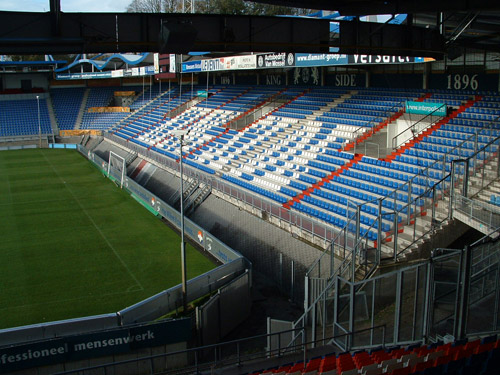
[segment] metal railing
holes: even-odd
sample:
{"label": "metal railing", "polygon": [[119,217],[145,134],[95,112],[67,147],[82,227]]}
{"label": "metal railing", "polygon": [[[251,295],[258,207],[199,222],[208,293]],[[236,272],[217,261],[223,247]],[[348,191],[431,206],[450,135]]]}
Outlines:
{"label": "metal railing", "polygon": [[[283,357],[286,346],[280,344],[278,348],[270,350],[263,345],[268,337],[278,337],[277,341],[280,342],[280,336],[287,333],[300,331],[302,336],[304,329],[293,329],[269,334],[256,335],[248,338],[240,339],[188,349],[146,356],[127,360],[101,364],[97,365],[58,372],[53,375],[83,374],[94,374],[97,370],[101,370],[106,373],[116,367],[135,364],[138,365],[142,363],[144,367],[148,369],[150,374],[158,373],[155,364],[160,359],[164,359],[161,374],[186,374],[199,373],[203,371],[209,371],[219,368],[231,366],[240,366],[245,362],[260,360],[265,360],[271,357]],[[305,360],[307,353],[307,347],[302,342],[291,347],[288,347],[289,351],[301,353],[301,358]],[[179,357],[184,364],[180,365],[174,363],[179,361]],[[174,364],[172,366],[168,366],[169,360]]]}
{"label": "metal railing", "polygon": [[494,230],[500,226],[500,207],[494,206],[494,205],[477,200],[465,197],[458,194],[453,195],[453,209],[454,217],[456,217],[457,212],[462,214],[466,217],[460,219],[463,221],[467,221],[472,226],[476,226],[476,223],[483,226],[482,231],[486,230],[487,231]]}
{"label": "metal railing", "polygon": [[[447,167],[448,163],[458,158],[468,157],[470,148],[465,146],[471,142],[477,143],[477,135],[472,135],[453,148],[439,160],[434,161],[384,197],[372,202],[364,202],[357,205],[356,216],[348,217],[346,226],[341,230],[294,210],[287,209],[269,199],[250,192],[245,189],[219,178],[219,172],[211,174],[192,168],[187,169],[186,175],[197,178],[206,183],[221,194],[238,200],[250,210],[260,210],[272,222],[280,226],[280,223],[291,225],[290,231],[294,232],[294,227],[299,229],[301,237],[326,249],[319,260],[315,262],[308,272],[309,276],[322,274],[321,270],[314,270],[315,267],[324,267],[324,264],[329,264],[329,277],[333,271],[333,255],[340,248],[343,254],[354,251],[354,262],[350,267],[356,269],[357,265],[364,265],[365,273],[377,266],[380,260],[388,255],[395,260],[416,242],[421,240],[450,218],[449,214],[438,216],[435,203],[449,198],[451,190],[450,173]],[[167,157],[107,133],[107,138],[127,148],[132,148],[145,157],[175,171],[179,168],[177,162]],[[379,216],[371,224],[363,226],[366,231],[364,235],[360,235],[360,215],[367,207],[377,205]],[[405,224],[412,240],[401,246],[398,233]],[[423,213],[430,214],[430,222],[423,227],[423,221],[417,227],[417,218]],[[369,231],[377,233],[377,241],[368,240]],[[476,168],[483,162],[487,162],[489,158],[482,156],[475,164]],[[331,257],[327,262],[321,261],[328,253]],[[480,130],[478,134],[494,126],[491,125]],[[391,228],[382,230],[388,223]],[[384,243],[384,252],[382,255],[382,243]],[[417,156],[418,165],[422,164]],[[366,255],[375,253],[371,257]]]}
{"label": "metal railing", "polygon": [[[257,209],[265,213],[270,220],[276,219],[292,225],[298,228],[303,232],[304,236],[316,244],[327,248],[330,242],[339,231],[328,224],[320,222],[299,212],[286,209],[281,205],[265,197],[258,195],[227,181],[220,178],[220,173],[211,174],[188,165],[184,165],[184,174],[187,178],[191,177],[209,185],[216,191],[220,193],[236,199],[249,206],[250,209]],[[140,156],[162,167],[177,173],[179,169],[179,163],[175,160],[154,151],[145,148],[134,143],[109,133],[105,133],[105,138],[111,142],[127,149],[132,149],[137,152]]]}
{"label": "metal railing", "polygon": [[[372,258],[376,266],[381,259],[387,258],[388,253],[384,256],[381,251],[383,242],[389,239],[393,242],[385,243],[384,250],[390,250],[387,245],[391,245],[394,261],[416,242],[420,241],[448,220],[451,216],[451,212],[447,215],[437,215],[436,206],[438,202],[449,198],[452,191],[451,168],[447,169],[447,165],[454,160],[464,158],[472,161],[470,166],[471,170],[470,175],[481,172],[496,150],[496,146],[500,141],[500,137],[496,137],[478,149],[478,137],[493,128],[496,124],[500,125],[497,118],[452,148],[438,160],[421,170],[407,181],[378,201],[379,216],[366,230],[377,229],[378,239],[374,248],[375,254]],[[367,235],[359,235],[359,227],[348,229],[357,221],[356,217],[351,216],[346,225],[332,240],[330,251],[324,251],[318,259],[314,262],[306,273],[307,277],[324,277],[328,278],[334,275],[333,258],[335,253],[342,258],[346,257],[346,252],[354,251],[356,264],[365,264],[365,258],[357,259],[366,255],[366,250],[372,242],[368,240]],[[412,240],[407,246],[400,246],[398,239],[399,235],[398,230],[402,225],[406,225]],[[417,227],[417,217],[424,212],[431,215],[427,228]],[[390,232],[382,232],[379,227],[393,216]],[[455,168],[454,173],[465,177],[465,168]],[[471,156],[468,146],[472,141],[475,145],[476,152]],[[359,204],[359,212],[363,211],[363,207],[376,202],[372,201]],[[324,263],[333,265],[325,268],[330,271],[326,276]],[[454,185],[464,181],[456,176]],[[350,237],[351,241],[341,241],[338,239]],[[393,203],[394,209],[388,208],[388,202]],[[328,262],[323,261],[325,256],[330,256]],[[407,197],[406,202],[401,201],[401,197]],[[438,171],[441,176],[436,178]]]}
{"label": "metal railing", "polygon": [[251,109],[247,112],[243,113],[242,117],[238,118],[232,120],[227,124],[229,128],[238,130],[243,128],[266,115],[268,113],[274,110],[283,104],[290,100],[289,96],[281,93],[276,94],[271,94],[260,98],[260,100],[252,101],[251,100],[250,105]]}
{"label": "metal railing", "polygon": [[[325,354],[329,354],[332,350],[328,346],[343,339],[349,341],[350,337],[379,329],[384,340],[379,344],[384,347],[386,325],[381,325],[355,331],[326,336],[318,340],[303,340],[292,342],[280,341],[281,335],[299,333],[293,337],[306,338],[306,328],[300,328],[265,334],[209,345],[166,353],[144,356],[132,359],[107,363],[57,372],[52,375],[89,374],[102,373],[106,374],[118,368],[136,367],[141,366],[144,373],[180,374],[205,373],[212,372],[217,369],[229,369],[236,367],[240,369],[244,366],[263,366],[266,362],[275,358],[283,358],[283,360],[302,361],[305,366],[314,353],[308,350],[320,346],[325,346]],[[269,338],[276,337],[277,348],[271,349],[263,345]]]}
{"label": "metal railing", "polygon": [[[380,123],[379,119],[370,121],[366,124],[355,129],[352,133],[353,137],[352,141],[354,142],[354,153],[356,153],[358,140],[362,136],[363,136],[366,131],[371,132],[372,135],[374,131],[373,129]],[[404,101],[395,105],[388,110],[385,111],[385,119],[388,119],[395,114],[404,109]]]}
{"label": "metal railing", "polygon": [[[129,324],[133,322],[147,322],[157,319],[179,307],[181,299],[181,286],[177,285],[115,313],[105,314],[66,320],[0,330],[0,341],[5,344],[14,344],[26,341],[28,336],[31,340],[65,335],[69,333],[97,331],[106,328],[111,328],[124,324]],[[188,295],[191,301],[210,293],[236,277],[247,269],[251,267],[251,263],[235,251],[205,230],[186,218],[186,234],[194,241],[199,242],[197,233],[202,232],[204,241],[199,245],[223,264],[215,269],[189,280],[188,285],[191,291]],[[154,199],[155,205],[149,207],[160,214],[175,227],[180,228],[180,213],[172,208],[156,196],[127,177],[125,181],[124,188],[138,197],[147,205]],[[108,163],[97,155],[80,145],[63,144],[63,146],[73,146],[97,168],[106,176]],[[110,177],[120,179],[121,173],[114,168],[110,168],[111,173]]]}
{"label": "metal railing", "polygon": [[[446,108],[446,104],[443,104],[404,130],[392,138],[391,144],[393,149],[395,149],[409,140],[413,138],[430,127],[434,125],[437,121],[433,121],[433,117],[436,112],[441,110],[443,107]],[[402,141],[399,141],[399,138],[404,136],[406,134],[409,136]],[[429,119],[431,120],[427,123],[425,121]],[[424,126],[419,126],[424,122]],[[442,118],[442,116],[437,116],[438,118]]]}

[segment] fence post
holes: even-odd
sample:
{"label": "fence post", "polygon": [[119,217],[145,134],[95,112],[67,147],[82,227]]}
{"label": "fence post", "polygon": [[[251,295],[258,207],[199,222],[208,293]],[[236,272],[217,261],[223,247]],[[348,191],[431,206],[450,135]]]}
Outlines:
{"label": "fence post", "polygon": [[283,255],[280,251],[279,256],[279,286],[281,290],[282,292],[283,290],[283,281],[282,276],[283,278]]}
{"label": "fence post", "polygon": [[281,349],[281,333],[278,333],[278,357],[281,357],[282,350]]}
{"label": "fence post", "polygon": [[417,240],[416,239],[416,234],[417,216],[417,210],[418,208],[417,203],[421,198],[417,198],[414,203],[414,217],[413,234],[413,241]]}
{"label": "fence post", "polygon": [[[304,284],[304,291],[305,295],[304,296],[304,311],[308,311],[309,305],[309,277],[306,273]],[[307,315],[306,314],[305,319],[307,323],[308,319]]]}
{"label": "fence post", "polygon": [[434,184],[431,190],[432,190],[432,196],[431,203],[432,201],[431,214],[431,230],[434,230],[436,219],[436,212],[435,207],[436,199],[435,194],[436,196],[436,188]]}
{"label": "fence post", "polygon": [[500,177],[500,146],[497,145],[497,171],[496,169],[497,174],[497,178]]}
{"label": "fence post", "polygon": [[333,275],[334,269],[334,260],[335,242],[335,238],[337,237],[334,237],[331,243],[330,248],[331,248],[330,253],[330,268],[328,277],[330,277]]}
{"label": "fence post", "polygon": [[474,147],[473,166],[473,174],[471,175],[475,176],[476,174],[477,164],[477,160],[478,142],[478,132],[477,129],[474,135]]}
{"label": "fence post", "polygon": [[349,314],[349,334],[347,337],[347,344],[346,351],[350,350],[352,343],[354,339],[353,335],[354,327],[355,301],[355,294],[354,279],[350,284],[350,293]]}
{"label": "fence post", "polygon": [[376,262],[377,266],[380,262],[381,258],[381,254],[382,232],[382,217],[383,219],[382,212],[382,198],[379,198],[378,203],[378,218],[377,239],[376,260]]}
{"label": "fence post", "polygon": [[[467,159],[466,158],[465,163],[464,177],[463,192],[463,196],[467,198],[468,196],[469,169],[469,160]],[[483,178],[483,182],[484,180],[484,174],[485,176],[484,169],[482,174]]]}
{"label": "fence post", "polygon": [[326,294],[327,293],[323,292],[322,319],[322,326],[323,330],[322,335],[323,340],[322,341],[322,345],[325,345],[326,330],[327,320],[326,298]]}
{"label": "fence post", "polygon": [[269,317],[267,317],[267,334],[268,332],[267,341],[267,349],[268,353],[267,354],[267,358],[270,358],[271,356],[271,333],[272,335],[271,328],[271,318]]}
{"label": "fence post", "polygon": [[458,339],[462,339],[466,337],[467,318],[469,299],[469,290],[471,270],[471,256],[472,252],[469,246],[466,245],[461,255],[461,263],[460,276],[461,274],[459,285],[457,292],[460,292],[460,298],[457,298],[457,304],[456,308],[457,314],[457,318],[455,322],[456,328],[455,332]]}
{"label": "fence post", "polygon": [[311,347],[314,348],[315,346],[316,332],[317,314],[316,305],[317,307],[317,302],[312,305],[312,322],[311,327],[312,331],[311,342]]}
{"label": "fence post", "polygon": [[393,237],[394,247],[393,245],[394,252],[393,257],[396,262],[397,258],[397,252],[398,232],[398,213],[397,206],[395,203],[394,209],[395,208],[394,213],[395,211],[394,218],[394,224],[393,222],[394,227],[393,231],[394,239]]}
{"label": "fence post", "polygon": [[448,219],[451,219],[453,216],[453,204],[455,189],[454,185],[455,183],[455,177],[456,161],[452,161],[451,166],[451,171],[450,188],[450,192],[449,213]]}
{"label": "fence post", "polygon": [[397,272],[396,290],[395,313],[394,327],[393,336],[393,342],[396,343],[398,342],[400,325],[401,316],[402,294],[402,281],[403,277],[402,276],[402,272]]}
{"label": "fence post", "polygon": [[498,295],[499,288],[500,268],[497,264],[497,268],[495,280],[495,292],[496,290],[495,296],[494,313],[493,330],[497,329],[498,322],[498,318],[499,298],[499,293]]}
{"label": "fence post", "polygon": [[412,191],[412,180],[409,180],[408,183],[408,193],[407,216],[407,225],[410,225],[411,221],[411,209]]}
{"label": "fence post", "polygon": [[430,332],[431,312],[431,306],[430,306],[432,298],[431,293],[432,289],[433,269],[433,260],[432,256],[431,256],[427,265],[426,270],[427,268],[426,283],[424,299],[423,319],[422,330],[422,335],[424,338],[426,342]]}

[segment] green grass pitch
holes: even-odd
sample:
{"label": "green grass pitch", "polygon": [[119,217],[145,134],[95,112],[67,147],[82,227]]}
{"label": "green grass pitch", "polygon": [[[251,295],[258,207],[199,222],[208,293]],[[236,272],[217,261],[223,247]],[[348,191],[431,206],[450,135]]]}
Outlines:
{"label": "green grass pitch", "polygon": [[[0,152],[0,226],[2,235],[0,241],[0,328],[10,327],[117,311],[181,282],[180,263],[180,237],[101,173],[77,151],[32,149]],[[187,277],[192,278],[215,267],[212,262],[188,244],[187,249]]]}

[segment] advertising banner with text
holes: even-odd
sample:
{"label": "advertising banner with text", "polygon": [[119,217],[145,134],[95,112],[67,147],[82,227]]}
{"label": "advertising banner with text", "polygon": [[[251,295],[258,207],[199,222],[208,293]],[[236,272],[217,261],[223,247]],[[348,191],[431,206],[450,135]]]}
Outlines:
{"label": "advertising banner with text", "polygon": [[123,77],[136,76],[146,76],[155,74],[155,66],[146,66],[144,67],[137,67],[129,69],[124,69],[109,71],[86,72],[78,73],[67,73],[57,74],[56,77],[57,80],[64,80],[87,79],[119,78]]}
{"label": "advertising banner with text", "polygon": [[295,63],[295,55],[292,53],[267,53],[265,54],[259,54],[257,57],[257,68],[261,69],[268,68],[276,68],[293,67]]}
{"label": "advertising banner with text", "polygon": [[0,348],[0,373],[6,373],[22,369],[84,359],[123,353],[133,350],[183,342],[191,338],[191,329],[190,318],[124,328],[89,334],[65,337],[34,343]]}
{"label": "advertising banner with text", "polygon": [[446,104],[430,102],[423,102],[407,101],[405,107],[407,113],[414,114],[430,115],[431,114],[437,116],[445,116],[447,108]]}
{"label": "advertising banner with text", "polygon": [[298,67],[326,66],[337,65],[344,65],[348,64],[348,55],[342,54],[318,54],[296,53],[295,56],[296,63],[294,64]]}
{"label": "advertising banner with text", "polygon": [[431,58],[416,57],[408,56],[401,56],[379,55],[348,55],[348,64],[362,65],[365,64],[394,64],[417,63],[421,63],[431,61],[435,61],[435,59]]}
{"label": "advertising banner with text", "polygon": [[90,107],[87,112],[90,113],[113,113],[126,112],[130,112],[130,107]]}

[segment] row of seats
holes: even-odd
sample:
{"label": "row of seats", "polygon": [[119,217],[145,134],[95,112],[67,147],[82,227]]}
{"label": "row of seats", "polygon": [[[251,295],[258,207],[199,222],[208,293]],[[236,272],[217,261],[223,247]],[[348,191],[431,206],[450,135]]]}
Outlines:
{"label": "row of seats", "polygon": [[500,195],[491,194],[490,199],[490,203],[495,205],[500,206]]}
{"label": "row of seats", "polygon": [[84,87],[79,87],[75,88],[55,88],[50,91],[54,113],[56,117],[59,129],[64,130],[71,130],[75,128],[76,123],[86,88]]}
{"label": "row of seats", "polygon": [[386,349],[382,348],[341,353],[337,355],[333,353],[322,356],[315,357],[305,362],[286,363],[276,367],[254,371],[250,375],[317,375],[440,375],[489,375],[498,374],[498,367],[500,363],[500,341],[496,335],[470,341],[464,340],[448,343],[439,342],[429,345],[422,345],[416,344],[405,347],[398,346]]}
{"label": "row of seats", "polygon": [[[225,179],[242,187],[269,198],[279,203],[288,202],[333,173],[349,159],[343,155],[353,155],[337,151],[344,142],[339,130],[351,134],[358,128],[337,122],[295,119],[276,112],[239,131],[227,132],[226,125],[237,111],[229,111],[222,118],[215,108],[208,107],[202,102],[174,119],[165,121],[155,115],[154,119],[147,123],[146,118],[153,118],[154,111],[145,114],[142,119],[118,131],[117,135],[173,158],[178,158],[177,141],[169,135],[177,128],[190,129],[187,161],[197,168],[208,168],[209,174],[224,169]],[[314,190],[313,196],[291,203],[291,207],[335,226],[343,226],[348,199],[366,204],[362,209],[362,231],[366,232],[370,239],[376,239],[376,231],[373,225],[379,213],[374,200],[390,196],[394,190],[413,177],[425,167],[432,164],[461,137],[447,137],[446,133],[435,133],[432,137],[411,148],[391,162],[368,158],[364,158],[348,170]],[[229,89],[217,88],[208,101],[224,109],[229,103],[245,97],[257,98],[259,94],[252,94],[252,89],[239,87]],[[390,216],[390,210],[398,209],[405,215],[414,212],[403,207],[409,200],[407,185],[392,199],[386,199],[383,204],[384,212],[383,231],[389,231],[394,218]],[[442,178],[442,169],[437,167],[429,170],[426,175],[415,179],[410,194],[413,199]],[[307,92],[297,89],[287,92],[291,101],[286,107],[294,108],[293,104],[298,101],[297,107],[306,105],[306,97],[314,98],[316,93],[314,88]],[[384,104],[392,105],[398,96],[397,92],[385,91],[376,94],[377,98],[387,96]],[[325,103],[330,106],[335,98],[322,91],[314,103]],[[401,98],[418,98],[422,93],[402,93]],[[374,95],[359,95],[358,99],[367,101]],[[414,157],[413,152],[426,152],[426,157]],[[431,147],[443,147],[434,151]],[[418,200],[418,205],[422,205],[424,201]],[[403,217],[397,217],[399,223]]]}
{"label": "row of seats", "polygon": [[[29,135],[48,134],[52,134],[52,130],[48,107],[46,99],[39,99],[39,104],[36,98],[23,100],[8,100],[0,101],[0,137],[24,136]],[[38,103],[40,111],[40,117],[38,117]]]}
{"label": "row of seats", "polygon": [[[295,120],[274,114],[265,120],[271,123],[264,128],[264,123],[259,122],[239,133],[240,137],[236,139],[229,135],[227,139],[217,139],[216,143],[224,143],[219,147],[233,147],[237,150],[242,145],[255,145],[254,151],[260,151],[246,156],[252,156],[256,163],[264,162],[261,166],[242,173],[237,171],[246,165],[231,160],[227,151],[217,154],[218,148],[209,147],[205,150],[201,149],[200,154],[192,155],[192,162],[198,165],[210,165],[210,168],[219,169],[223,166],[230,166],[233,180],[241,186],[248,186],[249,180],[263,194],[281,203],[285,197],[278,192],[290,197],[297,195],[303,190],[323,178],[335,168],[332,164],[326,164],[320,159],[328,148],[319,147],[323,137],[328,135],[327,128],[308,129]],[[407,166],[403,164],[394,164],[401,168],[402,172],[391,171],[389,165],[387,174],[382,170],[378,179],[368,180],[363,180],[363,176],[369,176],[369,174],[355,174],[354,171],[345,173],[341,181],[351,188],[352,192],[346,195],[361,201],[371,201],[375,198],[372,194],[385,193],[400,185],[400,180],[408,180],[417,167]],[[333,214],[343,214],[342,207],[338,212],[330,206],[339,207],[339,203],[332,199],[332,203],[328,203],[324,198],[319,201],[305,201],[293,207],[326,221],[333,221],[334,225],[341,223],[339,218]],[[305,165],[297,165],[297,171],[307,172],[308,178],[302,173],[296,176],[292,165],[288,165],[286,169],[281,168],[287,161],[291,162],[306,155],[309,159]],[[374,217],[368,216],[378,214],[370,209],[368,214],[362,216],[362,222],[368,226],[373,224]],[[407,194],[399,194],[396,198],[404,203],[408,200]],[[215,131],[207,129],[205,134],[216,137],[220,131]],[[301,150],[312,150],[313,145],[315,153],[310,156],[303,154]],[[423,178],[416,183],[428,185],[428,179]],[[415,185],[412,190],[412,194],[422,193]],[[342,191],[335,191],[335,196],[343,196]],[[286,178],[280,181],[276,175],[281,174]],[[273,151],[274,145],[279,145],[279,151]],[[214,155],[207,158],[208,154],[202,151],[208,151]],[[164,150],[175,155],[175,150]],[[399,203],[397,208],[401,209],[403,205]],[[282,137],[277,137],[279,133],[284,133]],[[300,186],[299,181],[307,183]],[[333,186],[338,186],[334,180]],[[389,229],[384,224],[384,230]],[[275,190],[277,185],[279,189]]]}

